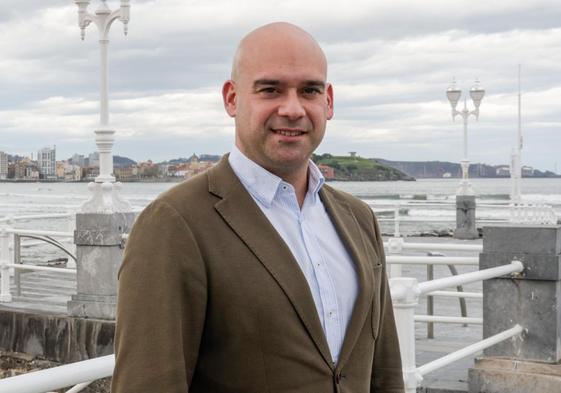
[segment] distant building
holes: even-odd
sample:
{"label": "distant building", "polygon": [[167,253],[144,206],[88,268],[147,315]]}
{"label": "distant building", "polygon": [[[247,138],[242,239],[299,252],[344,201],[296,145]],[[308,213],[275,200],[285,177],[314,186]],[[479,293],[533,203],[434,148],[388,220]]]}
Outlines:
{"label": "distant building", "polygon": [[85,159],[84,155],[74,154],[71,158],[70,160],[73,165],[76,165],[82,167],[86,166],[85,163]]}
{"label": "distant building", "polygon": [[335,170],[334,168],[324,164],[319,164],[318,167],[322,174],[324,176],[326,180],[330,180],[335,179]]}
{"label": "distant building", "polygon": [[534,168],[530,166],[522,166],[521,168],[522,176],[525,176],[530,177],[534,175]]}
{"label": "distant building", "polygon": [[37,166],[33,165],[30,165],[25,167],[25,172],[24,179],[31,180],[39,180],[40,178],[40,172]]}
{"label": "distant building", "polygon": [[82,169],[80,166],[67,164],[65,167],[64,178],[65,181],[80,181],[82,177]]}
{"label": "distant building", "polygon": [[99,167],[99,153],[97,152],[92,152],[94,153],[90,153],[88,157],[88,161],[87,166],[92,167]]}
{"label": "distant building", "polygon": [[38,162],[39,172],[42,178],[51,178],[56,177],[56,147],[53,146],[53,148],[46,147],[38,151],[37,162]]}
{"label": "distant building", "polygon": [[99,167],[88,167],[84,168],[80,168],[82,169],[82,178],[87,180],[90,181],[94,181],[97,176],[99,176]]}
{"label": "distant building", "polygon": [[7,154],[1,151],[0,152],[0,179],[6,179],[8,176],[8,158]]}
{"label": "distant building", "polygon": [[127,180],[131,180],[139,178],[138,173],[138,169],[135,165],[131,165],[129,166],[119,166],[114,168],[114,174],[116,178],[116,179],[125,181]]}
{"label": "distant building", "polygon": [[352,151],[354,152],[349,152],[350,157],[355,158],[356,158],[357,154],[357,152],[356,152]]}
{"label": "distant building", "polygon": [[510,176],[510,167],[505,165],[501,166],[496,167],[496,175],[499,176]]}
{"label": "distant building", "polygon": [[59,179],[63,179],[64,177],[66,161],[57,161],[56,164],[56,177]]}

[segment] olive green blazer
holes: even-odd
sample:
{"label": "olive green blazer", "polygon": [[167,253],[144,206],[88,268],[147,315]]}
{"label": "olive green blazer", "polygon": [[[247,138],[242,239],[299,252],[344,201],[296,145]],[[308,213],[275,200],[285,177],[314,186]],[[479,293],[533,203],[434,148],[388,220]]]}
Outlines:
{"label": "olive green blazer", "polygon": [[337,230],[355,263],[359,281],[359,292],[337,365],[333,364],[330,353],[307,281],[287,246],[237,178],[225,157],[214,168],[172,188],[160,196],[140,214],[128,239],[119,278],[118,312],[115,344],[116,364],[112,385],[112,393],[332,393],[403,393],[402,370],[380,234],[372,209],[358,199],[325,185],[320,192],[321,198]]}

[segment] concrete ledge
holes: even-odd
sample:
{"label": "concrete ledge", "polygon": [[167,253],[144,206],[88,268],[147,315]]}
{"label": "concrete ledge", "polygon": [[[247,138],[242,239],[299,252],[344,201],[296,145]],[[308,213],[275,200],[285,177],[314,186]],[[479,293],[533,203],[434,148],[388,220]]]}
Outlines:
{"label": "concrete ledge", "polygon": [[537,226],[525,225],[525,226],[505,224],[505,225],[488,226],[483,228],[483,250],[486,252],[500,252],[513,253],[536,254],[556,255],[561,253],[561,233],[559,225],[541,225]]}
{"label": "concrete ledge", "polygon": [[469,393],[504,393],[555,392],[561,392],[561,365],[532,362],[500,358],[481,358],[476,359],[474,367],[469,370]]}
{"label": "concrete ledge", "polygon": [[68,317],[63,315],[52,315],[48,314],[23,312],[10,310],[0,309],[0,349],[9,352],[20,352],[43,357],[48,360],[64,363],[74,362],[111,354],[114,352],[114,338],[115,322],[111,321]]}

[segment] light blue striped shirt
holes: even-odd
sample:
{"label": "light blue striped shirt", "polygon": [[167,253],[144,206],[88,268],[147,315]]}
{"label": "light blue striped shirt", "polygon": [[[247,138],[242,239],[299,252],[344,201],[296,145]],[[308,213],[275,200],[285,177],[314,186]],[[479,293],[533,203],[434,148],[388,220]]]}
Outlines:
{"label": "light blue striped shirt", "polygon": [[290,249],[295,259],[298,263],[309,285],[330,351],[334,362],[337,362],[358,292],[358,279],[353,262],[341,240],[318,194],[324,182],[324,178],[315,164],[310,161],[308,175],[308,188],[302,208],[299,206],[293,186],[260,166],[249,159],[234,146],[229,156],[229,162],[234,172]]}

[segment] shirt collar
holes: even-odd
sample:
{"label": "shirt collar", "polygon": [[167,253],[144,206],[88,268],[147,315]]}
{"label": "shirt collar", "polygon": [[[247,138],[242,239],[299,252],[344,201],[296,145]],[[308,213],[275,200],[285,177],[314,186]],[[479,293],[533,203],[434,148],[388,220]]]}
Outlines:
{"label": "shirt collar", "polygon": [[[279,177],[268,171],[248,158],[234,145],[228,159],[229,163],[236,175],[251,195],[270,208],[278,190],[282,184],[288,184]],[[324,177],[318,167],[310,160],[308,170],[308,189],[307,193],[312,197],[313,204],[318,200],[317,196],[325,181]]]}

